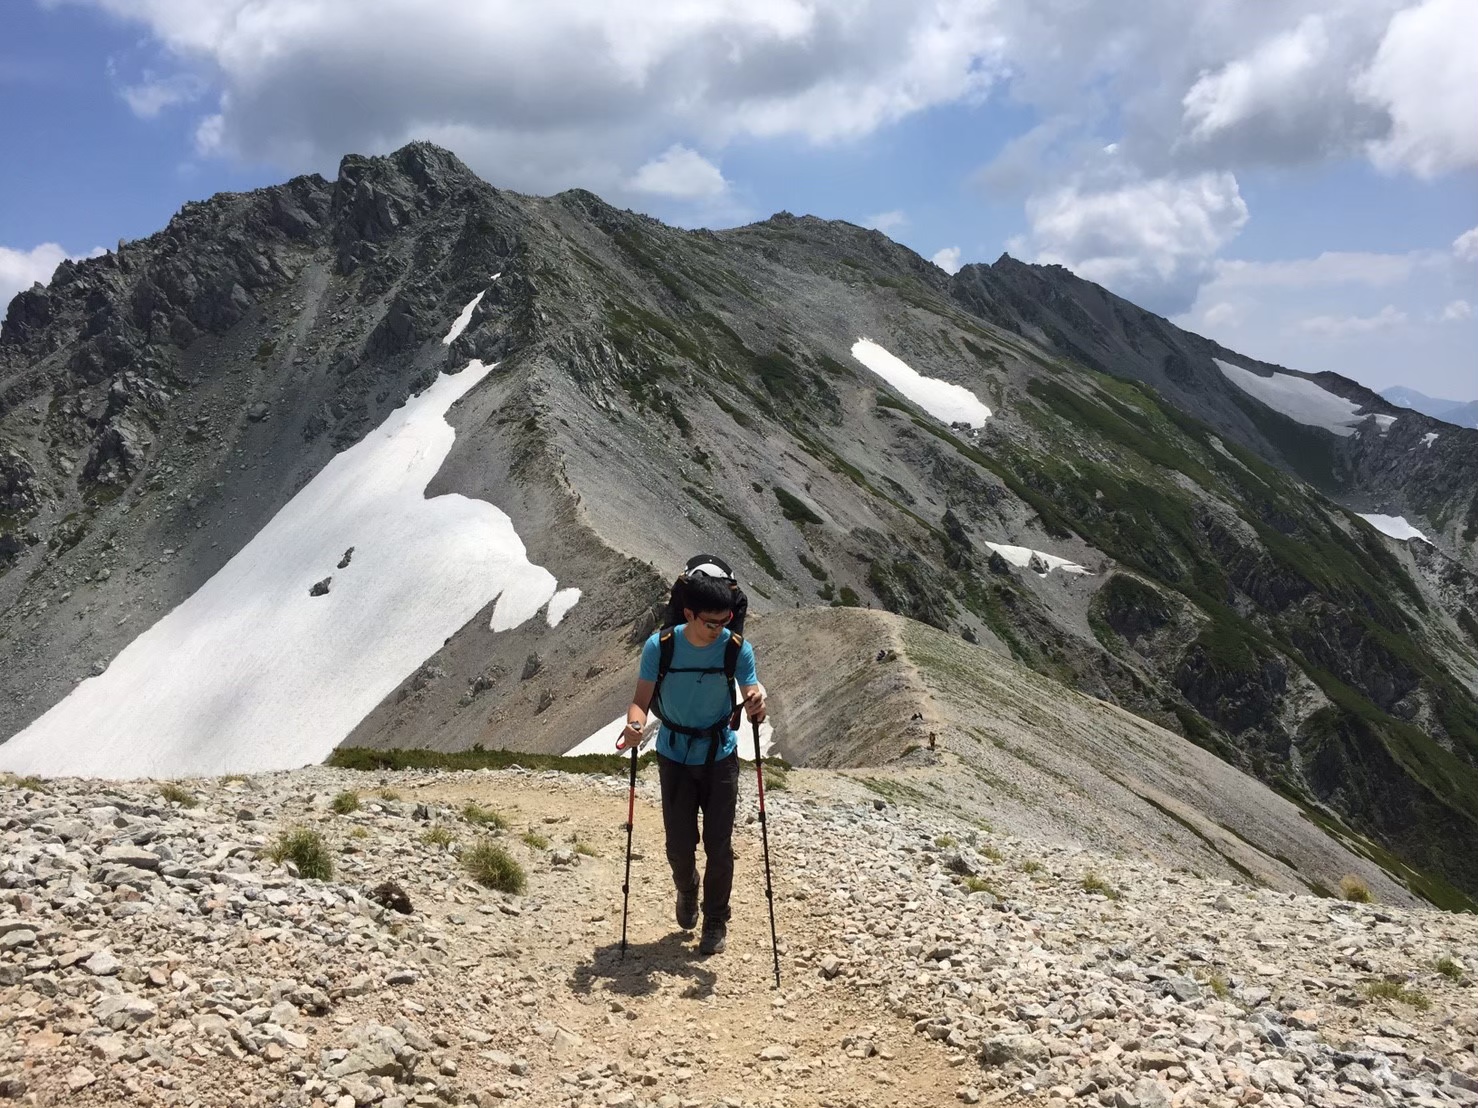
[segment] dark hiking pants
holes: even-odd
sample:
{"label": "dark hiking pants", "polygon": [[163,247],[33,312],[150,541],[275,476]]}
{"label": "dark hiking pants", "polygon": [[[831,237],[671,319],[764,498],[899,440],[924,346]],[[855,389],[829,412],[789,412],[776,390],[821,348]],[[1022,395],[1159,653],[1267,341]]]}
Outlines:
{"label": "dark hiking pants", "polygon": [[739,764],[737,753],[708,765],[688,765],[659,756],[659,774],[667,856],[677,889],[690,890],[697,886],[696,849],[700,840],[699,813],[703,816],[702,835],[706,861],[703,883],[702,911],[707,920],[726,922],[730,919],[730,899],[734,869],[732,837],[737,799]]}

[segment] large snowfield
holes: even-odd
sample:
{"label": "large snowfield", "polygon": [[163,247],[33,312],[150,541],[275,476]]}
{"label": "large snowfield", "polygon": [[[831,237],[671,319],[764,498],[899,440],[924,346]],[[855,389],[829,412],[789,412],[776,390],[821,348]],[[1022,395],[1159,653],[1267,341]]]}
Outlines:
{"label": "large snowfield", "polygon": [[859,339],[851,349],[852,356],[899,391],[903,396],[946,424],[962,422],[976,428],[982,428],[993,412],[972,392],[964,387],[921,375],[886,349],[868,339]]}
{"label": "large snowfield", "polygon": [[[1309,379],[1275,372],[1271,377],[1264,377],[1243,368],[1218,359],[1213,359],[1228,379],[1242,390],[1273,409],[1304,425],[1323,428],[1343,437],[1351,436],[1365,417],[1357,414],[1361,405],[1329,392]],[[1397,416],[1376,416],[1381,432],[1387,431]]]}
{"label": "large snowfield", "polygon": [[[556,595],[557,581],[547,570],[532,564],[508,516],[490,503],[455,494],[426,498],[425,491],[454,444],[455,432],[444,415],[493,368],[473,360],[460,374],[444,374],[356,445],[338,455],[205,585],[128,645],[101,676],[85,680],[56,706],[0,748],[0,768],[26,773],[99,777],[188,776],[284,769],[320,762],[398,684],[486,605],[495,601],[493,629],[510,628],[537,614]],[[578,599],[578,591],[566,590],[552,624]],[[315,581],[333,578],[327,595],[310,596]],[[336,568],[349,547],[355,548],[348,567]]]}

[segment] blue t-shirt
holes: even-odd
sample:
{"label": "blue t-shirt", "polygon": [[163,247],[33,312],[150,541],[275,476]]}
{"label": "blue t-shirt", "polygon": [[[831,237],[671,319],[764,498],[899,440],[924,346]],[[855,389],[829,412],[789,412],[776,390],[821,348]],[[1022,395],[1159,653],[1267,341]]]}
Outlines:
{"label": "blue t-shirt", "polygon": [[[683,633],[684,624],[674,628],[674,645],[672,663],[660,689],[660,706],[667,714],[659,731],[656,749],[660,756],[688,764],[703,764],[707,759],[710,739],[673,733],[666,725],[667,720],[682,727],[705,728],[723,719],[730,710],[731,698],[723,673],[725,650],[732,633],[726,628],[713,644],[705,648],[694,647]],[[659,632],[650,636],[643,647],[639,675],[641,680],[656,681],[660,658]],[[740,649],[734,673],[740,687],[758,684],[753,648],[746,640]],[[735,731],[726,727],[724,741],[715,754],[715,760],[726,758],[737,750],[738,737]],[[687,668],[718,670],[713,673],[675,672]]]}

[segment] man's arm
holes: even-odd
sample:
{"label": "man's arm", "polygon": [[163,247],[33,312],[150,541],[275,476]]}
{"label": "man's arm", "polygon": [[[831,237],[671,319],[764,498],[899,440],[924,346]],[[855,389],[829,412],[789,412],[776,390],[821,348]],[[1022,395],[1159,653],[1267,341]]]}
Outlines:
{"label": "man's arm", "polygon": [[638,679],[631,703],[628,707],[626,715],[626,725],[617,740],[617,750],[625,750],[640,743],[643,730],[646,722],[648,709],[655,690],[655,681]]}

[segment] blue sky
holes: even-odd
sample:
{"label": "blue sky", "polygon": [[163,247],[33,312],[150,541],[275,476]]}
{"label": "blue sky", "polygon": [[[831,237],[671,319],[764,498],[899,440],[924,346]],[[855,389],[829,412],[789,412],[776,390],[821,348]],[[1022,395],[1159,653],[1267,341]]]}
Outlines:
{"label": "blue sky", "polygon": [[782,209],[874,225],[946,268],[1011,254],[1063,265],[1234,349],[1298,369],[1339,371],[1379,388],[1399,383],[1452,399],[1478,399],[1478,58],[1478,5],[1471,0],[1293,0],[1274,6],[1215,0],[989,0],[627,0],[548,0],[537,7],[493,0],[440,0],[433,17],[419,0],[7,0],[0,11],[0,300],[49,273],[59,259],[155,232],[184,201],[315,170],[331,177],[341,154],[385,152],[417,137],[448,145],[492,184],[542,194],[577,185],[680,225],[732,226]]}

